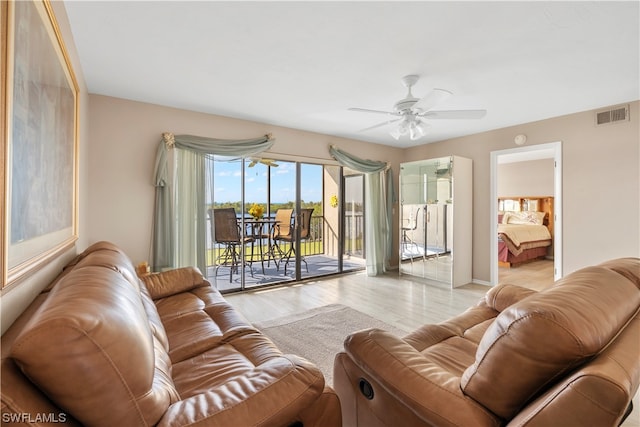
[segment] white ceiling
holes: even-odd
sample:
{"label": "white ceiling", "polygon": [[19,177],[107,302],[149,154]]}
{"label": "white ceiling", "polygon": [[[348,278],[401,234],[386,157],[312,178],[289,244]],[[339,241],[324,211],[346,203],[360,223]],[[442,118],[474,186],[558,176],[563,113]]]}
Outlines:
{"label": "white ceiling", "polygon": [[[417,2],[279,2],[149,1],[134,2],[112,1],[64,1],[89,92],[396,146],[407,147],[640,99],[640,2]],[[351,106],[389,111],[407,93],[400,80],[406,74],[421,75],[413,94],[421,98],[433,87],[450,90],[455,94],[435,109],[487,109],[487,115],[481,120],[432,120],[428,135],[417,141],[391,139],[388,126],[363,133],[359,130],[387,120],[386,116],[346,111]]]}

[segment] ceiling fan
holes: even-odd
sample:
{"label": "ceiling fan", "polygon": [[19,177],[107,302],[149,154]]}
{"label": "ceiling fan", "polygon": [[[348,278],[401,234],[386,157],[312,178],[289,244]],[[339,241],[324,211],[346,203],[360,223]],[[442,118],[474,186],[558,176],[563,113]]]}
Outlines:
{"label": "ceiling fan", "polygon": [[249,162],[248,167],[252,167],[256,166],[256,164],[260,163],[265,165],[266,166],[277,167],[279,166],[276,162],[275,160],[271,159],[255,157],[251,157],[250,160],[250,164]]}
{"label": "ceiling fan", "polygon": [[453,94],[449,91],[442,89],[434,89],[422,98],[415,98],[410,90],[420,78],[416,75],[408,75],[402,78],[403,85],[408,89],[407,96],[394,104],[393,111],[386,111],[358,108],[349,108],[349,111],[383,114],[393,116],[390,120],[375,125],[361,130],[366,131],[395,123],[398,125],[389,133],[398,141],[402,135],[408,135],[411,140],[416,140],[424,136],[429,125],[424,119],[479,119],[485,116],[487,110],[431,110],[437,105]]}

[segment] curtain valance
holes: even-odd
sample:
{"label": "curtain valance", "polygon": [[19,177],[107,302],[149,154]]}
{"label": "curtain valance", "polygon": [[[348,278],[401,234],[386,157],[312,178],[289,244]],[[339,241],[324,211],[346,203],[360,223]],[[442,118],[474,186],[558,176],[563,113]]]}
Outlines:
{"label": "curtain valance", "polygon": [[239,140],[230,140],[204,137],[189,135],[176,135],[166,132],[162,134],[162,139],[158,145],[154,175],[154,186],[162,186],[166,185],[168,176],[167,161],[168,150],[172,148],[178,148],[193,151],[202,154],[212,154],[217,155],[245,157],[255,155],[267,150],[272,147],[275,141],[270,133],[259,138]]}
{"label": "curtain valance", "polygon": [[173,221],[171,197],[168,189],[169,183],[168,153],[170,149],[175,148],[186,150],[203,155],[217,155],[241,158],[256,155],[271,148],[275,142],[270,133],[257,138],[240,140],[230,140],[187,135],[175,135],[165,131],[157,147],[153,183],[156,189],[152,238],[152,267],[154,271],[175,267],[175,240],[173,230]]}
{"label": "curtain valance", "polygon": [[331,144],[329,151],[333,158],[339,162],[343,166],[348,167],[359,172],[368,173],[373,173],[385,171],[390,167],[387,162],[375,161],[366,159],[362,159],[339,149],[335,146]]}
{"label": "curtain valance", "polygon": [[376,161],[364,159],[343,151],[331,144],[329,151],[333,158],[341,165],[365,174],[365,206],[367,206],[367,214],[365,218],[365,225],[367,232],[365,243],[367,270],[367,274],[372,276],[382,274],[388,269],[392,251],[392,210],[395,199],[392,170],[387,162]]}
{"label": "curtain valance", "polygon": [[164,146],[168,148],[174,147],[194,151],[203,154],[213,154],[217,155],[245,157],[257,154],[269,149],[273,145],[275,141],[270,134],[265,135],[258,138],[239,140],[229,140],[212,138],[189,135],[174,135],[170,133],[163,133]]}

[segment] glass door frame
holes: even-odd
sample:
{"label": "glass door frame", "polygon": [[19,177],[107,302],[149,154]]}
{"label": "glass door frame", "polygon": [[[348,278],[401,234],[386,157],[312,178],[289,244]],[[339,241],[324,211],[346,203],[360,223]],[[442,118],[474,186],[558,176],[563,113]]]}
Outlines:
{"label": "glass door frame", "polygon": [[[362,208],[362,259],[366,259],[366,222],[365,218],[366,214],[366,207],[364,194],[365,194],[365,173],[354,173],[347,175],[344,174],[344,168],[341,168],[341,181],[342,185],[341,200],[339,204],[341,210],[340,215],[341,219],[340,223],[341,227],[340,252],[343,255],[339,258],[342,264],[345,253],[344,252],[346,245],[345,241],[347,237],[345,232],[347,228],[346,224],[347,220],[346,214],[347,210],[346,206],[347,200],[346,193],[347,189],[346,180],[355,177],[361,179],[361,189],[363,197],[361,198]],[[343,269],[341,265],[341,272]]]}
{"label": "glass door frame", "polygon": [[[309,202],[315,205],[321,203],[320,213],[316,210],[315,215],[321,215],[323,222],[311,221],[311,229],[312,237],[309,244],[299,238],[294,240],[295,257],[292,255],[287,270],[291,269],[291,274],[283,275],[281,280],[274,275],[273,281],[265,280],[252,281],[246,270],[249,246],[242,245],[238,250],[241,255],[241,262],[233,276],[234,280],[230,282],[226,274],[219,271],[214,254],[219,245],[211,238],[212,263],[207,270],[214,269],[211,278],[222,293],[252,290],[301,281],[345,272],[344,251],[344,168],[338,165],[326,164],[322,162],[315,163],[302,160],[277,158],[273,160],[281,165],[287,163],[295,172],[295,179],[285,181],[291,184],[295,183],[294,202],[291,206],[295,208],[294,226],[297,231],[295,236],[300,236],[301,219],[300,214],[302,208]],[[255,158],[237,159],[237,166],[230,166],[228,170],[240,175],[239,203],[231,194],[228,201],[234,205],[241,204],[237,210],[239,225],[243,231],[248,223],[245,217],[248,213],[248,206],[255,201],[246,198],[257,198],[250,195],[247,186],[250,182],[248,174],[250,162],[254,162]],[[221,195],[218,200],[215,188],[220,185],[219,171],[226,171],[220,166],[230,160],[213,157],[210,166],[213,175],[209,177],[211,208],[226,204],[224,200],[227,196]],[[269,165],[259,173],[266,185],[266,205],[265,214],[272,214],[272,205],[281,203],[287,205],[286,201],[276,203],[272,201],[275,169]],[[316,182],[316,172],[321,183],[319,201],[305,193],[305,165],[313,166],[308,172],[312,182]],[[310,270],[308,274],[303,268],[302,263],[312,261],[308,258],[316,254],[326,256],[328,260],[321,260],[325,269]],[[335,211],[330,206],[328,191],[341,196]],[[260,196],[255,202],[259,204],[265,203],[264,198]],[[358,265],[349,266],[348,272],[358,269]],[[257,276],[260,269],[260,260],[257,269],[252,270]],[[257,240],[258,245],[264,244],[263,240]],[[268,263],[265,259],[265,270]],[[280,265],[279,272],[284,268]],[[254,257],[253,264],[257,263]]]}

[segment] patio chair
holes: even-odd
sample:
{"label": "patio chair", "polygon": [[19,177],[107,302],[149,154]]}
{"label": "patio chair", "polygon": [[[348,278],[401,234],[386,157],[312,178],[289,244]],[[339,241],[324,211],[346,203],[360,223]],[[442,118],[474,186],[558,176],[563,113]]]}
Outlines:
{"label": "patio chair", "polygon": [[[242,256],[244,249],[248,243],[254,243],[254,238],[249,236],[243,236],[237,221],[236,213],[234,208],[209,209],[210,217],[213,219],[212,236],[215,243],[224,245],[224,249],[220,252],[216,258],[215,277],[220,266],[228,266],[230,270],[229,281],[232,282],[232,276],[234,271],[238,272],[238,266],[242,261]],[[253,244],[251,246],[251,254],[249,260],[250,271],[253,277],[251,266],[253,255]]]}
{"label": "patio chair", "polygon": [[275,220],[276,222],[274,226],[272,236],[274,240],[279,237],[283,238],[287,236],[291,236],[293,228],[292,225],[292,221],[293,209],[277,209],[275,216]]}
{"label": "patio chair", "polygon": [[[277,241],[290,241],[293,230],[292,221],[293,209],[277,209],[275,216],[275,223],[271,232],[271,237],[273,244],[270,249],[275,261],[276,257],[282,259],[286,254],[279,245]],[[279,265],[276,260],[276,266],[279,271]]]}
{"label": "patio chair", "polygon": [[[282,258],[287,260],[285,262],[284,272],[286,275],[287,266],[290,260],[291,256],[295,256],[295,252],[296,230],[294,226],[290,226],[288,235],[274,235],[274,240],[280,253],[282,254]],[[300,229],[300,240],[304,241],[310,238],[310,223],[314,209],[300,209],[299,219]],[[278,244],[278,241],[289,243],[289,249],[285,253]],[[305,264],[306,270],[308,273],[308,265],[304,255],[300,258]]]}
{"label": "patio chair", "polygon": [[[420,251],[419,245],[410,237],[409,238],[408,232],[412,232],[416,230],[418,225],[418,218],[420,210],[420,207],[416,209],[415,215],[410,215],[407,225],[401,227],[402,235],[401,241],[403,256],[406,255],[412,263],[415,255],[419,255],[424,257],[424,249],[421,254],[419,253]],[[409,250],[410,246],[415,248],[415,253],[413,250]]]}

